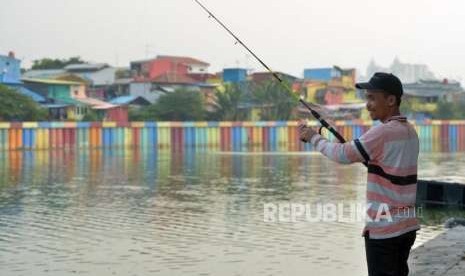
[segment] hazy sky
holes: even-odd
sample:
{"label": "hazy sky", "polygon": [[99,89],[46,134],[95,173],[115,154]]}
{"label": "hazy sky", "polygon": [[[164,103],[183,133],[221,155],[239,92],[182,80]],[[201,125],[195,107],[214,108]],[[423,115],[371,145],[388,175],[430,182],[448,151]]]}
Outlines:
{"label": "hazy sky", "polygon": [[[282,71],[301,76],[304,68],[336,65],[358,68],[364,74],[368,62],[373,58],[381,65],[388,67],[396,55],[402,62],[427,64],[438,77],[465,78],[465,0],[355,0],[349,1],[337,0],[201,0],[246,43],[275,70]],[[193,56],[211,63],[211,72],[226,67],[247,67],[262,70],[259,64],[240,47],[234,44],[234,40],[200,9],[193,0],[0,0],[0,53],[4,54],[13,49],[27,68],[32,60],[44,57],[63,58],[79,55],[85,60],[108,63],[120,66],[128,66],[130,60],[142,59],[160,54]]]}

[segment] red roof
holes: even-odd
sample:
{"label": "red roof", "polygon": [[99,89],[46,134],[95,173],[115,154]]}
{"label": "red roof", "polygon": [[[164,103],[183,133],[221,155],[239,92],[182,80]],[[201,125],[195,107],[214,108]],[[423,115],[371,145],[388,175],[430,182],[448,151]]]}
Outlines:
{"label": "red roof", "polygon": [[169,60],[173,62],[174,63],[179,63],[189,65],[195,64],[196,65],[200,65],[209,66],[210,64],[199,60],[194,58],[189,57],[175,56],[157,56],[157,58],[155,59],[162,60]]}
{"label": "red roof", "polygon": [[150,82],[156,83],[173,84],[194,84],[199,82],[196,80],[185,75],[174,73],[176,72],[167,72],[150,80]]}

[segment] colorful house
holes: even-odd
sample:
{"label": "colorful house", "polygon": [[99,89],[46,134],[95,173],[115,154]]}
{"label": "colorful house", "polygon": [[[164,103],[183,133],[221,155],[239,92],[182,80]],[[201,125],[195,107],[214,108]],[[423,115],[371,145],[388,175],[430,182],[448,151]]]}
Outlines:
{"label": "colorful house", "polygon": [[56,100],[60,100],[64,101],[73,99],[75,97],[85,97],[85,84],[80,82],[76,82],[60,80],[44,79],[33,79],[25,78],[21,80],[25,83],[25,86],[41,94],[42,96]]}
{"label": "colorful house", "polygon": [[174,92],[175,90],[180,89],[199,92],[204,96],[208,107],[212,101],[211,100],[219,84],[199,82],[188,75],[185,75],[173,73],[165,73],[151,80],[139,81],[135,81],[130,84],[130,96],[138,97],[142,97],[151,103],[157,102],[159,97],[168,93]]}
{"label": "colorful house", "polygon": [[360,117],[362,115],[363,105],[363,100],[360,93],[355,89],[356,69],[343,69],[337,66],[334,66],[329,68],[313,68],[304,70],[304,80],[294,85],[306,101],[321,104],[332,110],[333,115],[340,119],[348,119]]}
{"label": "colorful house", "polygon": [[223,82],[228,83],[238,83],[247,81],[247,69],[241,68],[224,68],[223,71],[222,76]]}
{"label": "colorful house", "polygon": [[330,68],[326,68],[304,69],[304,81],[298,85],[302,95],[304,96],[307,101],[316,102],[320,104],[333,105],[338,105],[352,103],[359,103],[361,100],[355,88],[356,69],[343,69],[337,66],[334,66]]}
{"label": "colorful house", "polygon": [[113,85],[115,85],[116,77],[116,73],[119,68],[112,67],[105,63],[98,63],[94,64],[73,64],[69,65],[64,68],[68,73],[76,75],[82,78],[88,82],[87,95],[93,98],[104,99],[109,98],[113,93]]}
{"label": "colorful house", "polygon": [[110,109],[108,115],[109,118],[111,118],[115,121],[128,121],[128,113],[130,108],[134,108],[136,109],[140,108],[144,106],[150,105],[149,101],[142,97],[132,96],[121,96],[115,98],[110,101],[111,104],[118,106],[118,109]]}
{"label": "colorful house", "polygon": [[27,87],[36,91],[43,96],[54,100],[52,104],[47,105],[47,108],[51,109],[51,113],[55,118],[63,120],[82,120],[89,110],[94,110],[99,114],[99,118],[104,120],[127,121],[127,108],[111,104],[95,98],[87,97],[85,83],[61,80],[43,79],[23,79],[23,81]]}
{"label": "colorful house", "polygon": [[88,103],[77,100],[78,99],[86,98],[86,88],[85,83],[72,81],[49,79],[31,79],[25,78],[23,81],[26,87],[38,92],[41,95],[52,100],[52,102],[44,106],[49,109],[49,113],[53,119],[62,120],[82,120],[92,107]]}
{"label": "colorful house", "polygon": [[110,93],[113,85],[115,85],[116,79],[116,73],[119,68],[112,67],[105,63],[96,63],[94,64],[85,63],[81,64],[72,64],[68,65],[62,69],[46,70],[29,70],[23,74],[23,78],[30,79],[48,79],[76,81],[86,83],[86,94],[95,98],[103,99]]}
{"label": "colorful house", "polygon": [[4,55],[0,55],[0,83],[5,84],[21,84],[21,72],[20,65],[21,61],[20,60],[15,58],[15,56],[14,52],[8,52],[10,53],[6,56]]}
{"label": "colorful house", "polygon": [[129,85],[129,95],[135,97],[142,97],[151,103],[155,103],[159,97],[167,93],[173,92],[178,89],[184,89],[194,91],[198,91],[206,95],[210,95],[218,85],[214,84],[215,80],[215,75],[209,74],[208,71],[209,64],[194,58],[177,56],[157,56],[157,58],[130,62],[130,66],[134,79]]}
{"label": "colorful house", "polygon": [[10,52],[7,56],[3,55],[0,55],[0,84],[4,85],[12,89],[21,94],[29,97],[35,102],[45,108],[49,109],[49,114],[53,119],[53,113],[56,109],[50,111],[49,106],[51,102],[47,97],[47,95],[42,95],[32,90],[25,86],[21,79],[21,60],[15,58],[14,52]]}
{"label": "colorful house", "polygon": [[208,71],[209,64],[203,61],[193,58],[189,57],[175,56],[157,56],[156,58],[144,60],[134,61],[130,63],[130,68],[134,73],[134,78],[139,81],[152,80],[163,75],[168,74],[178,75],[199,74],[207,73]]}
{"label": "colorful house", "polygon": [[342,74],[341,70],[338,67],[334,66],[335,67],[321,68],[316,68],[304,69],[304,79],[306,80],[327,82],[333,79],[340,78],[341,78]]}

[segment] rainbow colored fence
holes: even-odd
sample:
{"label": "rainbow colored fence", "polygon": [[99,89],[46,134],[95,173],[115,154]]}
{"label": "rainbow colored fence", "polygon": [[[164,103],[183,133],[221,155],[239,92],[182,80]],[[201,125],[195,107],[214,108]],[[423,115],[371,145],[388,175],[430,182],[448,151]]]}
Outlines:
{"label": "rainbow colored fence", "polygon": [[[100,148],[129,147],[173,148],[196,147],[209,147],[227,151],[239,151],[244,148],[260,151],[312,151],[311,145],[298,141],[297,121],[277,121],[275,122],[133,122],[127,123],[107,122],[28,122],[0,123],[0,150],[22,150]],[[414,123],[420,138],[421,150],[425,152],[452,152],[465,151],[465,121],[433,121],[426,123]],[[339,121],[335,123],[339,132],[347,139],[353,139],[360,136],[371,127],[372,122]]]}

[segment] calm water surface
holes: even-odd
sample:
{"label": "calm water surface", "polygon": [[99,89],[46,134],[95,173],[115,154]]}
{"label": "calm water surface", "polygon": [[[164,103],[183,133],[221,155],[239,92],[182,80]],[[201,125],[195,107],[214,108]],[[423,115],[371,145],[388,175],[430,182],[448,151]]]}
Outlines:
{"label": "calm water surface", "polygon": [[[307,153],[226,153],[205,150],[179,152],[126,150],[77,152],[59,151],[13,152],[0,154],[0,272],[1,276],[18,275],[311,275],[365,275],[364,244],[360,235],[362,223],[341,223],[333,222],[267,223],[263,221],[263,204],[285,202],[305,203],[326,202],[365,202],[365,169],[360,165],[343,166],[335,164],[317,154]],[[465,183],[465,153],[430,153],[421,155],[421,178],[447,177]],[[441,226],[449,211],[432,211],[426,210],[416,246],[444,231]],[[453,215],[464,214],[457,211]]]}

